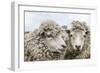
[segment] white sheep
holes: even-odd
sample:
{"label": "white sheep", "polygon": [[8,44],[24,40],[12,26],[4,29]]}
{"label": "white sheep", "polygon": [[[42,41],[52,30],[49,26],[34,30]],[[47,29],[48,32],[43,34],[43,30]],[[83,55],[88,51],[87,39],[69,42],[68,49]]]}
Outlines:
{"label": "white sheep", "polygon": [[65,51],[67,48],[66,49],[66,44],[65,42],[68,36],[68,35],[63,28],[62,28],[55,22],[51,20],[47,20],[47,21],[42,22],[39,28],[34,31],[35,32],[30,32],[29,34],[25,35],[25,39],[24,43],[25,41],[24,49],[25,47],[24,54],[24,60],[27,61],[35,61],[50,60],[55,60],[64,59]]}
{"label": "white sheep", "polygon": [[65,59],[85,59],[90,58],[90,31],[87,25],[86,24],[86,23],[78,21],[73,21],[72,24],[72,28],[71,26],[70,30],[66,30],[67,32],[68,34],[69,32],[69,42],[66,44],[70,46],[67,47],[69,48],[66,52]]}

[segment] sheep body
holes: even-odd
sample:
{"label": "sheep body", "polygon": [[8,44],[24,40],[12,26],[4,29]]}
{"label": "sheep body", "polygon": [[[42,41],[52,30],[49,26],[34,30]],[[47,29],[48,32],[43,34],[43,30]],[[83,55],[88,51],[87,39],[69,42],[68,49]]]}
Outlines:
{"label": "sheep body", "polygon": [[[39,29],[37,29],[33,32],[29,32],[31,33],[25,35],[25,39],[24,43],[25,41],[24,49],[25,47],[24,53],[25,57],[24,55],[24,60],[27,61],[36,61],[51,60],[55,60],[64,59],[64,56],[65,52],[64,52],[66,48],[65,49],[66,45],[64,41],[65,37],[68,37],[64,35],[67,35],[63,33],[65,33],[59,25],[53,21],[46,21],[44,22],[40,25]],[[63,39],[62,37],[63,35]]]}

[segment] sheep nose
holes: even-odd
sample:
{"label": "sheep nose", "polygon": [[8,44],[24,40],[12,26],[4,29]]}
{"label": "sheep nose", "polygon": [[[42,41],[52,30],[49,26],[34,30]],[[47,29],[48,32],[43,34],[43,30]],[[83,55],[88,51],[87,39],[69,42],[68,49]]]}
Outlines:
{"label": "sheep nose", "polygon": [[61,46],[64,48],[66,48],[66,46],[64,45]]}
{"label": "sheep nose", "polygon": [[77,49],[78,50],[79,50],[81,46],[79,45],[75,45],[75,46]]}

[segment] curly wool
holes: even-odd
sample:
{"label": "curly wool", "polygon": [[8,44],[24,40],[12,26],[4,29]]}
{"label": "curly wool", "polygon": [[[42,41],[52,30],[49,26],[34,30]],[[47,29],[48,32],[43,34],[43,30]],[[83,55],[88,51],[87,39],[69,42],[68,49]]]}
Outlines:
{"label": "curly wool", "polygon": [[60,30],[61,32],[61,28],[57,25],[59,24],[54,23],[56,22],[50,21],[48,22],[43,22],[40,26],[38,30],[37,28],[34,32],[30,32],[30,33],[25,35],[25,39],[24,44],[25,44],[24,47],[25,48],[24,53],[24,60],[27,61],[36,61],[51,60],[56,60],[61,59],[61,58],[63,54],[57,53],[59,52],[54,52],[50,51],[50,47],[47,46],[45,41],[42,36],[39,35],[43,32],[44,32],[44,29],[48,28],[48,27],[53,29],[54,30],[52,36],[54,37],[58,36],[56,35],[59,34]]}

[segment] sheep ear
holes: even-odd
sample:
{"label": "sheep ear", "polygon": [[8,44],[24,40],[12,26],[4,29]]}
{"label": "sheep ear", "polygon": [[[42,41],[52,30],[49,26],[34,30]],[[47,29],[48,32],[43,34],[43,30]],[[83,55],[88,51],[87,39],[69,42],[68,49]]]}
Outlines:
{"label": "sheep ear", "polygon": [[66,30],[67,33],[70,34],[70,30]]}

